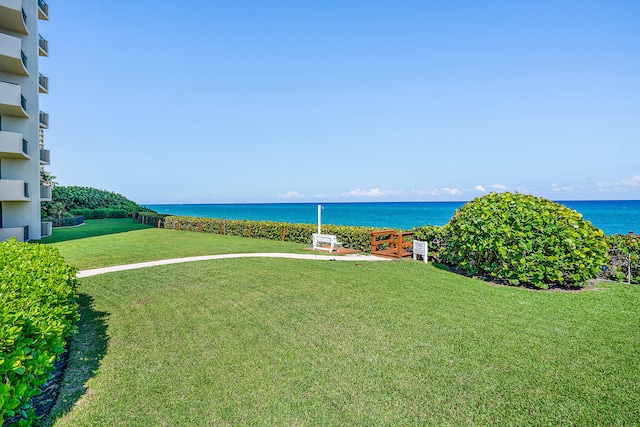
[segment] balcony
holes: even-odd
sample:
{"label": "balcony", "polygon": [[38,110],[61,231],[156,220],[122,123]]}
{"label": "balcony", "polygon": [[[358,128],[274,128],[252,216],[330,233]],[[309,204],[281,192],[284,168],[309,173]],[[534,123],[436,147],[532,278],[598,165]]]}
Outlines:
{"label": "balcony", "polygon": [[16,84],[2,81],[0,81],[0,115],[6,115],[23,118],[27,118],[29,117],[26,111],[26,100],[21,93],[21,86]]}
{"label": "balcony", "polygon": [[38,0],[38,19],[45,20],[49,20],[49,5],[45,2],[42,0]]}
{"label": "balcony", "polygon": [[24,242],[29,240],[29,233],[28,226],[23,227],[0,228],[0,241],[8,240],[13,237],[19,241]]}
{"label": "balcony", "polygon": [[27,58],[22,49],[21,39],[6,34],[0,33],[0,71],[24,76],[28,76],[29,74],[27,70]]}
{"label": "balcony", "polygon": [[0,27],[5,29],[23,34],[28,34],[26,23],[26,17],[22,8],[22,0],[0,0]]}
{"label": "balcony", "polygon": [[41,238],[44,238],[52,235],[52,222],[41,222]]}
{"label": "balcony", "polygon": [[50,150],[49,150],[42,148],[38,151],[40,151],[39,159],[41,165],[49,165],[50,163]]}
{"label": "balcony", "polygon": [[44,56],[49,57],[48,41],[45,39],[40,35],[38,35],[39,56]]}
{"label": "balcony", "polygon": [[49,114],[41,111],[39,113],[39,120],[40,128],[44,129],[48,129],[49,125]]}
{"label": "balcony", "polygon": [[27,148],[27,142],[22,138],[22,134],[4,131],[0,131],[0,158],[8,158],[28,160],[29,158]]}
{"label": "balcony", "polygon": [[49,78],[41,74],[39,74],[39,93],[48,94]]}
{"label": "balcony", "polygon": [[0,179],[0,202],[28,202],[30,201],[28,188],[28,184],[21,180],[14,180]]}
{"label": "balcony", "polygon": [[43,202],[47,202],[52,200],[52,187],[48,185],[40,185],[40,201]]}

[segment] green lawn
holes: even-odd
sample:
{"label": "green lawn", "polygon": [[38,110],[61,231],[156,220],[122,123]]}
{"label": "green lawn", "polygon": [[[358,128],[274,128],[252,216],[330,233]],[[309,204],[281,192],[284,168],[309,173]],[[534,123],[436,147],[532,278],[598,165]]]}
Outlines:
{"label": "green lawn", "polygon": [[86,220],[84,224],[76,227],[60,228],[54,228],[51,236],[42,239],[38,242],[48,244],[76,240],[99,236],[124,233],[137,230],[149,229],[153,227],[146,225],[140,224],[130,219],[103,219],[101,220]]}
{"label": "green lawn", "polygon": [[260,239],[249,239],[238,237],[160,229],[139,224],[129,219],[106,219],[102,220],[87,220],[85,225],[78,228],[54,229],[53,235],[40,242],[55,245],[69,263],[81,269],[86,269],[172,258],[229,253],[268,252],[302,252],[306,245]]}
{"label": "green lawn", "polygon": [[[378,263],[353,263],[247,258],[171,265],[109,274],[82,279],[81,322],[78,335],[72,341],[68,371],[52,424],[59,426],[370,425],[638,425],[640,415],[640,286],[607,284],[582,292],[548,292],[498,286],[459,276],[416,262]],[[73,253],[75,264],[101,265],[81,259],[83,249],[109,264],[120,258],[98,251],[137,251],[145,245],[149,260],[173,253],[159,243],[183,241],[180,256],[199,254],[210,249],[222,252],[266,251],[269,243],[282,253],[281,243],[220,236],[208,236],[164,230],[149,229],[56,243],[63,254]]]}

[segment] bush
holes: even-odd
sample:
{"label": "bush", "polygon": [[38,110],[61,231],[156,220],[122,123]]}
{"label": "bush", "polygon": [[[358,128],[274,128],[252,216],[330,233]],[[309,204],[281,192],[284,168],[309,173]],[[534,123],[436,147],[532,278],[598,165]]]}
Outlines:
{"label": "bush", "polygon": [[48,379],[56,357],[65,350],[65,338],[74,330],[74,324],[78,319],[76,281],[76,270],[65,263],[55,248],[44,245],[20,243],[14,239],[0,243],[0,424],[8,417],[23,417],[22,425],[30,425],[36,416],[30,405],[30,398],[40,393],[39,387]]}
{"label": "bush", "polygon": [[[265,221],[233,220],[210,218],[169,216],[164,219],[164,227],[174,229],[193,231],[257,238],[261,238],[308,244],[312,244],[312,234],[317,231],[317,225],[311,224],[299,224]],[[377,229],[369,227],[341,226],[326,224],[321,226],[323,233],[336,235],[339,241],[346,247],[367,252],[371,251],[371,233]]]}
{"label": "bush", "polygon": [[629,232],[628,236],[619,234],[607,236],[607,241],[609,245],[609,267],[603,271],[602,277],[606,279],[618,281],[629,281],[636,284],[640,284],[640,236]]}
{"label": "bush", "polygon": [[131,214],[141,208],[136,203],[117,193],[88,187],[70,186],[55,186],[52,193],[52,202],[59,202],[63,204],[67,210],[78,209],[121,209],[126,211]]}
{"label": "bush", "polygon": [[82,215],[74,216],[72,215],[71,217],[57,218],[43,218],[42,221],[45,222],[52,222],[52,227],[72,227],[84,224],[84,218]]}
{"label": "bush", "polygon": [[86,219],[93,219],[116,218],[127,218],[129,215],[127,211],[123,209],[104,209],[75,209],[71,210],[71,214],[78,216],[82,216]]}
{"label": "bush", "polygon": [[550,285],[583,286],[588,279],[595,278],[607,262],[608,246],[603,232],[581,217],[577,212],[557,203],[530,195],[506,193],[493,193],[471,201],[456,211],[448,225],[447,246],[445,260],[471,275],[483,275],[515,285],[524,284],[546,289]]}

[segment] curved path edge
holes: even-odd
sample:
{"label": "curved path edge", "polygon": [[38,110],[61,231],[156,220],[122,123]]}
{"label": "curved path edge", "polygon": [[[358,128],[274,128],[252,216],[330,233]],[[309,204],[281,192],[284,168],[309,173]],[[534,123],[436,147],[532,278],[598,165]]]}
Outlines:
{"label": "curved path edge", "polygon": [[259,257],[268,258],[281,258],[330,261],[390,261],[390,259],[377,257],[370,255],[349,255],[336,257],[328,255],[305,254],[283,253],[241,253],[237,254],[227,254],[211,255],[187,257],[152,261],[99,268],[79,271],[76,277],[81,278],[109,273],[157,266],[190,262],[222,259]]}

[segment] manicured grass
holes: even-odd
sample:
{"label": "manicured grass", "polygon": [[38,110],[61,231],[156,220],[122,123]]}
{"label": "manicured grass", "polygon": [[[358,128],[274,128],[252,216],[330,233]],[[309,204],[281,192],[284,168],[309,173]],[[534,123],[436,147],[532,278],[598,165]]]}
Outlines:
{"label": "manicured grass", "polygon": [[130,219],[103,219],[99,220],[86,220],[84,224],[76,227],[60,228],[54,228],[51,236],[42,239],[38,242],[47,244],[73,240],[83,239],[91,237],[122,233],[132,231],[153,228],[147,225],[144,225]]}
{"label": "manicured grass", "polygon": [[301,252],[306,245],[260,239],[249,239],[233,236],[221,236],[212,234],[188,232],[154,228],[138,224],[130,219],[105,219],[103,220],[87,220],[85,225],[77,228],[55,229],[52,236],[42,240],[42,243],[50,243],[57,248],[69,263],[81,269],[85,269],[163,259],[226,253],[269,252]]}
{"label": "manicured grass", "polygon": [[[81,280],[83,318],[78,335],[72,341],[68,374],[54,416],[56,426],[377,425],[637,425],[640,417],[640,287],[611,284],[580,292],[548,292],[498,286],[455,275],[417,262],[379,263],[352,263],[250,258],[180,264],[102,275]],[[200,234],[151,229],[119,234],[118,252],[143,245],[133,235],[144,232],[145,240],[162,236],[183,236],[185,248],[205,246]],[[251,251],[260,240],[219,238],[212,247],[221,252]],[[76,250],[109,246],[90,238],[76,241]]]}

